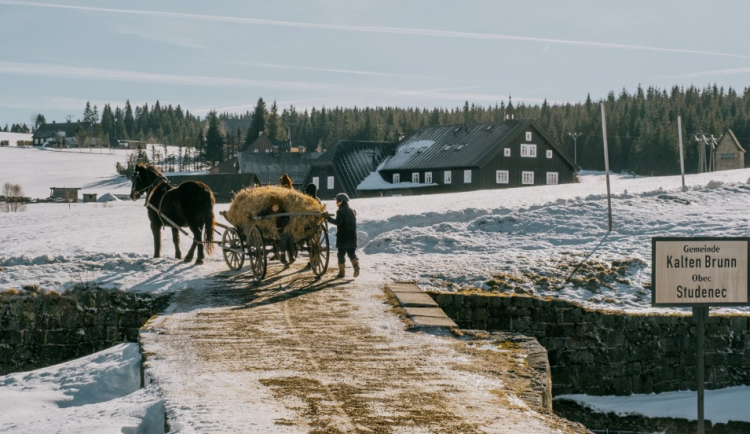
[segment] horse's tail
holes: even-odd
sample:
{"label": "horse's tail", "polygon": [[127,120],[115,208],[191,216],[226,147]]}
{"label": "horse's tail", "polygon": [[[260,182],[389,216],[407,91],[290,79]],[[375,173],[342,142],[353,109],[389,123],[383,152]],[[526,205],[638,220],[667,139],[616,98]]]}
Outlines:
{"label": "horse's tail", "polygon": [[214,218],[213,207],[209,207],[204,212],[204,250],[207,255],[211,255],[214,249],[213,238],[215,222]]}

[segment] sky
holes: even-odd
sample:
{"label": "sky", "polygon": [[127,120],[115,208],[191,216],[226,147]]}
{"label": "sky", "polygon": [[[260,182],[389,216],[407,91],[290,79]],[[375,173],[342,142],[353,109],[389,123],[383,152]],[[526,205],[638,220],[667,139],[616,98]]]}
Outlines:
{"label": "sky", "polygon": [[74,0],[41,2],[0,0],[0,87],[0,124],[29,122],[32,114],[43,113],[48,121],[81,118],[85,104],[123,106],[128,99],[133,104],[155,103],[178,105],[203,118],[210,110],[241,113],[252,109],[259,98],[302,109],[339,106],[458,107],[466,101],[485,106],[509,100],[530,104],[580,102],[589,94],[594,99],[605,98],[609,92],[634,91],[638,85],[659,87],[716,85],[744,90],[750,74],[750,49],[745,42],[750,33],[743,21],[750,11],[750,4],[741,0],[682,0],[610,2],[591,0],[517,2],[489,0],[448,1],[444,0],[281,0],[272,2],[171,0],[149,1]]}

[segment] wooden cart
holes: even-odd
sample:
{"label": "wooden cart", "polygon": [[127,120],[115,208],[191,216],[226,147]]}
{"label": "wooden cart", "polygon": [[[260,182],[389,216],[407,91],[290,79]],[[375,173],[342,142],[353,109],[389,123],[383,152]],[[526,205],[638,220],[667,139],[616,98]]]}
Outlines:
{"label": "wooden cart", "polygon": [[[242,269],[246,256],[248,259],[255,279],[258,283],[265,278],[267,269],[269,253],[277,252],[278,238],[263,228],[259,227],[256,223],[261,220],[289,216],[293,219],[300,216],[310,216],[321,217],[323,213],[311,213],[291,212],[258,217],[251,217],[243,227],[235,226],[229,226],[218,223],[215,225],[224,229],[220,243],[225,261],[231,270],[236,271]],[[310,260],[311,270],[317,277],[321,277],[328,269],[330,251],[327,222],[323,220],[317,227],[313,227],[306,231],[302,238],[294,240],[298,251],[307,250]],[[225,213],[221,213],[226,217]]]}

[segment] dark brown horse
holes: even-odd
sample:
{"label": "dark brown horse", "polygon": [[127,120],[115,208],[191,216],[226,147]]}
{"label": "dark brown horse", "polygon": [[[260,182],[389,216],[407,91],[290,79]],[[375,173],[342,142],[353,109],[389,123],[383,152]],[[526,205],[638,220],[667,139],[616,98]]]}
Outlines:
{"label": "dark brown horse", "polygon": [[[154,258],[160,257],[161,245],[161,229],[165,224],[171,226],[170,221],[180,227],[188,226],[193,234],[193,242],[184,261],[191,262],[196,248],[198,248],[196,264],[203,264],[205,243],[205,253],[210,255],[213,249],[214,216],[213,211],[215,200],[213,193],[206,184],[195,181],[187,181],[182,183],[177,187],[173,187],[157,168],[140,164],[136,166],[132,179],[131,199],[135,201],[146,192],[146,204],[154,241]],[[172,236],[176,251],[175,258],[181,259],[181,253],[179,243],[179,232],[177,228],[172,227]]]}

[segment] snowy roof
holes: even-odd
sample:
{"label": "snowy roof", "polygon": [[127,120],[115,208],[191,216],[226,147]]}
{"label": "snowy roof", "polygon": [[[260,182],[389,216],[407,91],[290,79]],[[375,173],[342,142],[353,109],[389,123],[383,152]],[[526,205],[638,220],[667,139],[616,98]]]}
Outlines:
{"label": "snowy roof", "polygon": [[557,151],[572,168],[577,169],[575,164],[546,134],[537,123],[529,118],[508,123],[490,123],[428,126],[422,128],[399,144],[395,154],[387,160],[383,170],[445,169],[452,168],[481,167],[507,143],[520,135],[523,131],[532,128],[538,132],[551,147]]}

